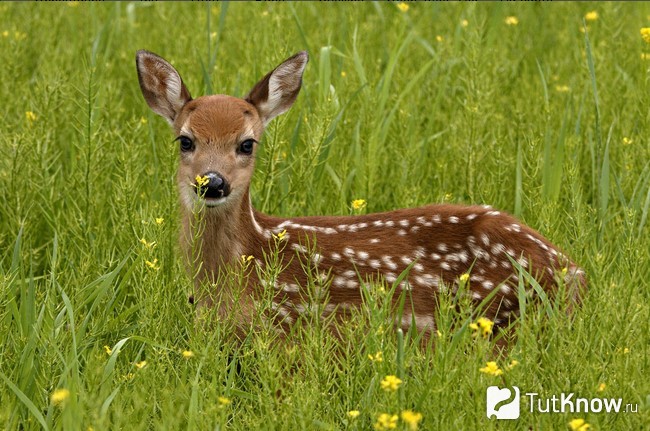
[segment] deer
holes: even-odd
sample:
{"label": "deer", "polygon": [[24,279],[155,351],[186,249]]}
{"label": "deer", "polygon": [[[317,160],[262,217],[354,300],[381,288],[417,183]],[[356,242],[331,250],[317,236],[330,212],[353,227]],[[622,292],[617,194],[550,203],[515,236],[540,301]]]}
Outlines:
{"label": "deer", "polygon": [[[255,158],[266,126],[276,117],[286,112],[297,99],[308,60],[308,52],[302,51],[288,58],[267,74],[242,98],[220,94],[192,98],[179,73],[170,63],[152,52],[141,50],[136,53],[137,74],[142,95],[150,108],[168,122],[174,130],[179,148],[177,179],[182,221],[180,243],[194,277],[197,309],[217,309],[217,316],[236,316],[238,331],[252,324],[260,314],[260,298],[270,291],[273,324],[280,328],[293,325],[309,310],[307,286],[315,282],[326,294],[320,317],[341,316],[363,306],[364,290],[383,283],[407,298],[403,313],[394,323],[403,330],[415,329],[427,339],[438,330],[435,317],[441,293],[458,291],[462,284],[470,303],[478,305],[490,298],[483,311],[496,327],[504,327],[519,314],[519,286],[525,284],[528,292],[555,295],[564,285],[566,302],[578,303],[586,287],[586,273],[546,238],[511,215],[487,205],[436,204],[377,213],[355,215],[279,217],[260,213],[251,205],[250,186],[255,166]],[[261,267],[279,238],[283,244],[278,256],[282,270],[269,279],[252,270],[240,287],[223,280],[223,274],[240,265],[243,257]],[[197,237],[200,255],[192,259],[193,237]],[[532,289],[530,280],[521,279],[526,274],[533,275],[539,289]],[[194,222],[199,206],[202,225],[200,230]]]}

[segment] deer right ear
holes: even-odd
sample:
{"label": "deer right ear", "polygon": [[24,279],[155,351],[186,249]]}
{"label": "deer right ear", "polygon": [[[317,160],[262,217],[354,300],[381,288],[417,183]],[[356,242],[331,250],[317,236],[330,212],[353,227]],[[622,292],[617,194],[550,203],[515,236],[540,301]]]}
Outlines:
{"label": "deer right ear", "polygon": [[136,56],[136,63],[140,87],[145,100],[152,110],[163,117],[172,125],[184,105],[192,99],[179,74],[167,61],[155,54],[145,50],[138,50]]}

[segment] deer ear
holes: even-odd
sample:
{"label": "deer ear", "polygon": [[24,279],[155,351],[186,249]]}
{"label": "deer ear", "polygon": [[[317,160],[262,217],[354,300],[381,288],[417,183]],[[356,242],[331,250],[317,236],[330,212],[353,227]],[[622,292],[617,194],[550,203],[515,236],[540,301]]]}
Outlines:
{"label": "deer ear", "polygon": [[190,94],[177,71],[167,61],[155,54],[145,50],[139,50],[136,55],[136,64],[139,82],[142,93],[147,103],[153,111],[165,118],[172,126],[175,119],[180,112],[183,106],[192,99]]}
{"label": "deer ear", "polygon": [[302,51],[287,59],[281,64],[259,81],[245,98],[245,100],[254,105],[257,109],[262,120],[265,126],[275,117],[287,111],[295,101],[301,87],[302,81],[302,76],[308,60],[308,55],[306,51]]}

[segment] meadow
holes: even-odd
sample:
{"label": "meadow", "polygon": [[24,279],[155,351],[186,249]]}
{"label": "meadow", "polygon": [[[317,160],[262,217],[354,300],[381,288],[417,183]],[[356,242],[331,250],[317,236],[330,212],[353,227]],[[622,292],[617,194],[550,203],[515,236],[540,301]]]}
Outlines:
{"label": "meadow", "polygon": [[[0,3],[0,93],[3,102],[0,126],[0,428],[11,430],[178,430],[385,430],[554,429],[635,430],[650,428],[650,62],[650,3],[473,4],[399,3],[66,3]],[[516,343],[495,357],[494,342],[470,330],[471,314],[442,307],[435,348],[421,349],[411,333],[401,334],[390,328],[381,298],[369,297],[365,308],[344,327],[345,341],[337,341],[316,317],[293,330],[287,343],[278,343],[272,331],[253,332],[242,345],[234,342],[229,321],[206,328],[197,324],[189,299],[193,286],[181,259],[178,244],[179,214],[175,178],[178,150],[167,123],[148,109],[138,86],[134,56],[143,47],[173,62],[193,95],[220,93],[242,96],[268,71],[295,52],[308,50],[310,57],[299,98],[291,110],[268,125],[252,185],[253,204],[261,211],[281,216],[353,214],[352,200],[365,199],[364,213],[442,202],[489,205],[512,213],[566,251],[589,275],[589,292],[571,318],[559,303],[527,308],[516,327]],[[585,398],[620,398],[636,412],[528,412],[524,391],[547,398],[569,392]],[[514,420],[487,420],[485,392],[490,385],[517,386],[522,390],[521,418]],[[503,373],[481,372],[491,360]]]}

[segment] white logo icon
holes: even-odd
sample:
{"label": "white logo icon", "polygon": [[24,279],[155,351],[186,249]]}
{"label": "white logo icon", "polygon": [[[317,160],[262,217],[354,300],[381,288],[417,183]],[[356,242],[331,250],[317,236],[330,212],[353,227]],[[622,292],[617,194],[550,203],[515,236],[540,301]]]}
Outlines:
{"label": "white logo icon", "polygon": [[486,398],[487,400],[487,406],[486,411],[488,419],[494,416],[498,419],[518,419],[520,415],[520,391],[517,386],[513,386],[514,394],[510,388],[504,388],[502,389],[497,386],[491,386],[487,388]]}

